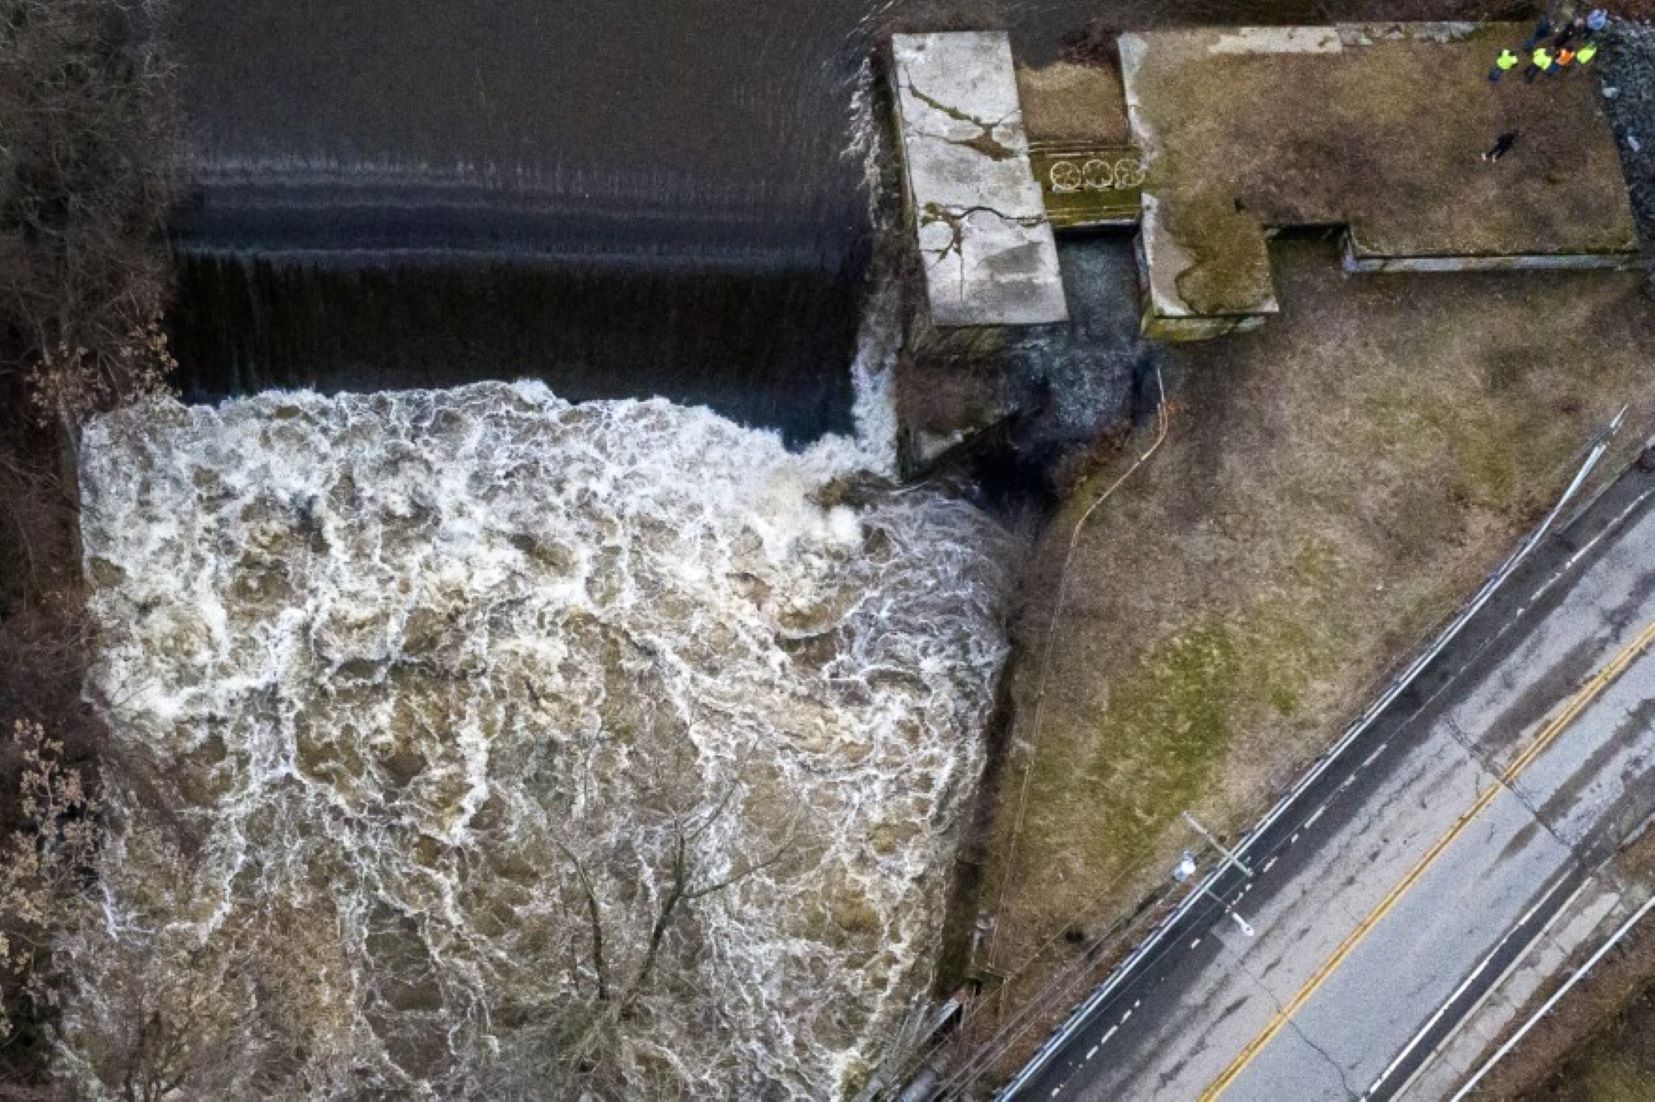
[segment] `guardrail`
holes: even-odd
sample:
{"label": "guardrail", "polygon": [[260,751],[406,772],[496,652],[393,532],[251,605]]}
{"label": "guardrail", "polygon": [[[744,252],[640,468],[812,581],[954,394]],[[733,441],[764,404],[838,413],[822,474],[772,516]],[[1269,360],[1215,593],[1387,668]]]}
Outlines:
{"label": "guardrail", "polygon": [[1530,1030],[1581,980],[1586,977],[1601,959],[1655,907],[1655,896],[1652,896],[1612,934],[1576,972],[1525,1021],[1521,1028],[1498,1049],[1459,1089],[1449,1102],[1460,1102],[1467,1097],[1486,1074],[1517,1045]]}

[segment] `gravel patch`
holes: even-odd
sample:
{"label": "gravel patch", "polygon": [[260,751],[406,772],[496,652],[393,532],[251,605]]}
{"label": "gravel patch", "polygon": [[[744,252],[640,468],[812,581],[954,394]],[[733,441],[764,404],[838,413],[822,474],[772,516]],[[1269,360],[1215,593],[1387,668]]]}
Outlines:
{"label": "gravel patch", "polygon": [[1608,29],[1599,74],[1608,111],[1621,152],[1623,166],[1646,255],[1655,247],[1655,25],[1619,20]]}

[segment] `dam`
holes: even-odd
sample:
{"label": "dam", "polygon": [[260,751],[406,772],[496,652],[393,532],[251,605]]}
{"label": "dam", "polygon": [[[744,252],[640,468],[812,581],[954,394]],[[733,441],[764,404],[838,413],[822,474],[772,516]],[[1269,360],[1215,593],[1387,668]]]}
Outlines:
{"label": "dam", "polygon": [[[962,850],[993,774],[1021,594],[1048,526],[1133,439],[1193,394],[1208,430],[1237,414],[1223,352],[1286,330],[1293,304],[1336,297],[1280,236],[1337,235],[1351,283],[1425,283],[1438,268],[1618,267],[1632,262],[1629,216],[1594,104],[1569,84],[1528,136],[1588,165],[1574,190],[1515,154],[1516,194],[1505,207],[1472,185],[1502,178],[1456,171],[1462,192],[1424,196],[1402,160],[1381,164],[1405,221],[1316,184],[1346,158],[1348,117],[1297,128],[1224,115],[1205,95],[1215,81],[1269,89],[1378,80],[1387,63],[1447,50],[1462,77],[1484,46],[1463,26],[1141,31],[1058,52],[1022,29],[929,31],[860,1],[754,8],[713,0],[673,19],[643,0],[617,0],[603,25],[540,5],[218,5],[189,1],[181,22],[195,189],[172,229],[180,292],[169,319],[182,391],[94,419],[78,458],[93,660],[84,689],[123,758],[158,779],[156,792],[110,791],[121,834],[100,856],[98,906],[59,943],[82,967],[65,999],[61,1057],[90,1094],[106,1088],[134,990],[210,1016],[185,1091],[471,1095],[851,1097],[873,1085],[947,964]],[[1426,151],[1478,146],[1507,103],[1447,137],[1432,118]],[[1214,481],[1220,431],[1168,483]],[[1475,216],[1451,240],[1431,216],[1461,207]],[[1100,585],[1128,556],[1098,553]],[[1226,515],[1190,498],[1190,520]]]}
{"label": "dam", "polygon": [[[182,100],[190,131],[192,194],[175,221],[172,244],[181,264],[172,332],[184,397],[202,401],[279,386],[359,391],[537,376],[570,399],[667,396],[782,431],[795,443],[851,427],[849,373],[869,244],[852,96],[866,51],[856,33],[861,4],[831,3],[812,16],[718,0],[670,21],[653,5],[617,0],[597,19],[589,10],[525,2],[293,5],[275,0],[230,4],[185,0],[177,15]],[[726,28],[740,18],[761,48],[736,47]]]}

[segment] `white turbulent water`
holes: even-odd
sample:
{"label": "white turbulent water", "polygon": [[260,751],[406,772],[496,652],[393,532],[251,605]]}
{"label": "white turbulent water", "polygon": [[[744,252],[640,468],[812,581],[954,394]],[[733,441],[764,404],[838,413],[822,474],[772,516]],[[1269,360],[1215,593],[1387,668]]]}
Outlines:
{"label": "white turbulent water", "polygon": [[[102,913],[66,944],[84,978],[66,1006],[65,1065],[95,1089],[133,1044],[134,998],[234,1024],[194,1029],[213,1043],[186,1091],[237,1094],[473,1093],[824,1097],[857,1080],[925,987],[956,830],[980,767],[980,733],[1003,646],[1006,537],[975,508],[927,489],[876,489],[833,506],[821,492],[874,461],[847,440],[790,455],[775,436],[659,400],[568,405],[538,384],[487,384],[450,391],[347,396],[272,393],[211,409],[160,403],[92,424],[83,449],[84,534],[101,645],[90,688],[129,758],[152,764],[183,816],[169,825],[131,793],[115,795],[125,825],[104,858]],[[649,936],[676,883],[684,890],[646,974]],[[601,928],[608,1000],[598,999],[591,903]],[[198,849],[159,842],[179,826],[202,841]]]}

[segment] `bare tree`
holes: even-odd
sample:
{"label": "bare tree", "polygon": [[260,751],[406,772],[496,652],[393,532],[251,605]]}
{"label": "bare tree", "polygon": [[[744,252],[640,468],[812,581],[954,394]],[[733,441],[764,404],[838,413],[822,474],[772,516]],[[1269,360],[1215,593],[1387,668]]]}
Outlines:
{"label": "bare tree", "polygon": [[[708,842],[735,807],[747,761],[744,756],[715,798],[657,770],[639,805],[665,804],[664,823],[635,825],[631,844],[601,856],[593,852],[603,836],[577,841],[559,835],[554,842],[573,873],[573,882],[587,919],[587,953],[595,994],[558,1058],[569,1083],[584,1082],[603,1090],[638,1086],[625,1082],[626,1070],[622,1065],[623,1031],[637,1018],[641,1003],[660,981],[679,986],[691,982],[686,970],[661,977],[668,944],[695,905],[786,859],[796,848],[792,830],[760,856],[724,853]],[[623,895],[625,885],[658,884],[645,908],[605,904],[605,898]]]}
{"label": "bare tree", "polygon": [[9,1040],[13,1025],[8,1010],[47,999],[51,938],[65,923],[67,913],[79,906],[84,883],[96,854],[98,804],[88,793],[79,771],[63,765],[61,743],[48,737],[39,723],[17,720],[11,737],[23,760],[16,801],[24,826],[6,838],[0,850],[0,1041]]}
{"label": "bare tree", "polygon": [[77,525],[76,427],[88,412],[159,388],[171,366],[160,321],[169,283],[161,226],[178,187],[179,119],[157,29],[158,0],[0,0],[0,565],[0,790],[35,792],[24,800],[0,799],[1,911],[0,1013],[12,1014],[9,1042],[0,1041],[0,1078],[10,1083],[44,1082],[55,956],[46,947],[87,886],[93,841],[92,761],[104,745],[99,722],[81,708],[80,683],[89,645]]}
{"label": "bare tree", "polygon": [[170,76],[154,30],[161,5],[114,0],[0,0],[0,239],[0,315],[13,337],[0,352],[0,369],[26,375],[38,411],[70,428],[92,409],[159,388],[173,365],[159,324],[169,278],[160,231],[179,184],[179,132]]}

